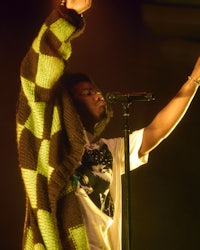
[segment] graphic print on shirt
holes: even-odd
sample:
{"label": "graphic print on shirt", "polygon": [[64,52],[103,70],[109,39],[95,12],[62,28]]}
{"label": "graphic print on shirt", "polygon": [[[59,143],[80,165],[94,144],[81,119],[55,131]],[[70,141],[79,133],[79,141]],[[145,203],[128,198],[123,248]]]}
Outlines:
{"label": "graphic print on shirt", "polygon": [[76,174],[78,178],[79,182],[81,188],[83,188],[90,198],[99,209],[106,214],[111,217],[113,217],[114,209],[113,201],[109,189],[112,176],[112,161],[113,161],[111,153],[108,148],[106,144],[96,143],[90,145],[86,147],[85,152],[82,159],[81,166],[77,169]]}

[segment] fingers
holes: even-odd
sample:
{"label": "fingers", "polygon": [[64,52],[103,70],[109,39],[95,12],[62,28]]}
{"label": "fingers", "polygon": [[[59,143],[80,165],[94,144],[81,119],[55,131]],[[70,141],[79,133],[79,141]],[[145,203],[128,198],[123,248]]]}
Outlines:
{"label": "fingers", "polygon": [[91,7],[92,1],[93,0],[66,0],[66,8],[71,9],[73,9],[79,14],[83,13],[85,11]]}

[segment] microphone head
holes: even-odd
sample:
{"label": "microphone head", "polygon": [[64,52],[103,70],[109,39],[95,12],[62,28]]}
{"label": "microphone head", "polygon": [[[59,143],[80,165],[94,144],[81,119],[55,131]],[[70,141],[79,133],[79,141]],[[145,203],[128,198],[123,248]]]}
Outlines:
{"label": "microphone head", "polygon": [[120,92],[108,92],[105,97],[108,102],[110,103],[114,103],[118,102],[118,97],[120,94]]}

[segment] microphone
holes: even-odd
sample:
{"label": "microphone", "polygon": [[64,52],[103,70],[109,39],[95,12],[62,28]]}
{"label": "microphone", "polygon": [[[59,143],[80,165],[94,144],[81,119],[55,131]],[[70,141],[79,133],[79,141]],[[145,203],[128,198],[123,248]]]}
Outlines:
{"label": "microphone", "polygon": [[155,99],[152,93],[146,92],[135,92],[131,93],[123,94],[119,92],[113,92],[111,93],[107,93],[106,96],[106,100],[111,103],[130,103],[134,101],[151,101],[155,100]]}

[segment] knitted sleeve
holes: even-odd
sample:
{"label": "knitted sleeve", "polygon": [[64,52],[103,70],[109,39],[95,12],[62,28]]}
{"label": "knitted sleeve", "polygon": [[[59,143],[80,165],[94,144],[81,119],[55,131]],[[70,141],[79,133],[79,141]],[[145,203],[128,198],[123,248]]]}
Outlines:
{"label": "knitted sleeve", "polygon": [[[31,101],[33,98],[39,101],[45,99],[49,97],[48,92],[54,85],[58,80],[62,74],[65,66],[65,61],[70,57],[71,53],[71,46],[70,41],[75,35],[79,35],[83,24],[81,17],[72,10],[66,10],[62,7],[59,11],[54,10],[42,26],[38,35],[34,41],[29,51],[25,57],[21,65],[21,75],[22,87],[25,94],[27,98]],[[72,21],[74,16],[76,21]],[[78,26],[74,26],[75,23]]]}
{"label": "knitted sleeve", "polygon": [[83,29],[83,22],[81,17],[74,11],[61,8],[53,11],[46,20],[21,64],[21,89],[17,111],[17,137],[19,162],[25,187],[27,200],[26,205],[26,216],[23,245],[25,249],[60,249],[59,233],[57,227],[58,223],[55,218],[56,210],[57,195],[60,191],[58,177],[62,178],[62,171],[66,171],[59,160],[59,145],[63,134],[61,128],[62,124],[61,115],[62,111],[59,106],[59,100],[51,99],[55,94],[55,88],[64,70],[65,65],[71,54],[71,47],[70,42],[76,36],[78,36]]}

